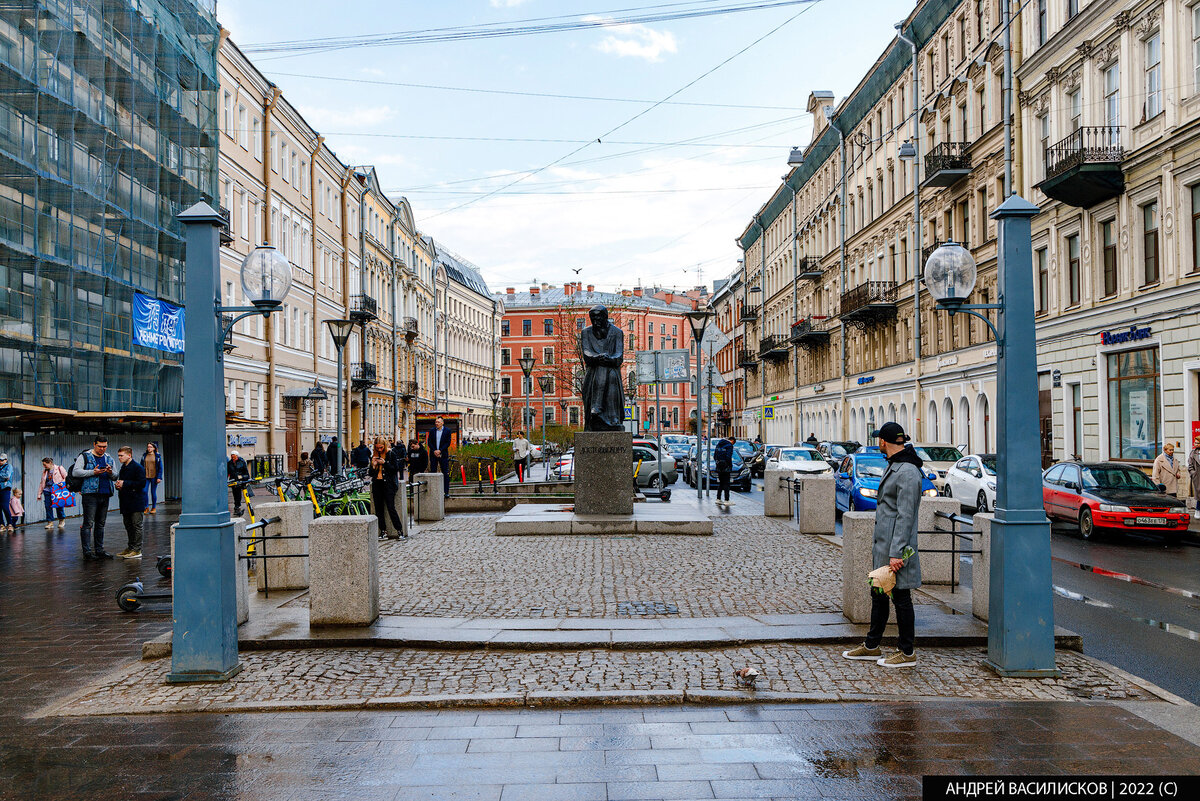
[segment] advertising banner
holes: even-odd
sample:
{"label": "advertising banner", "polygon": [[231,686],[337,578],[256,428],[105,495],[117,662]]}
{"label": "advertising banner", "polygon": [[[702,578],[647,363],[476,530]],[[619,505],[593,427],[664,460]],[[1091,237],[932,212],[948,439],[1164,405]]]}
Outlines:
{"label": "advertising banner", "polygon": [[184,347],[185,310],[181,307],[135,292],[132,309],[133,337],[135,344],[172,353],[183,353]]}

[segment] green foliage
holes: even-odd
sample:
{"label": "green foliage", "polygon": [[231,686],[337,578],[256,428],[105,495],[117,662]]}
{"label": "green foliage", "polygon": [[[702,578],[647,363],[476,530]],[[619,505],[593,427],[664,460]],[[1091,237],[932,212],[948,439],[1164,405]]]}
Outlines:
{"label": "green foliage", "polygon": [[463,445],[456,450],[453,455],[458,462],[467,466],[468,479],[474,478],[475,464],[484,458],[482,471],[485,475],[489,458],[496,459],[496,479],[513,470],[513,451],[510,443],[502,442],[486,442]]}

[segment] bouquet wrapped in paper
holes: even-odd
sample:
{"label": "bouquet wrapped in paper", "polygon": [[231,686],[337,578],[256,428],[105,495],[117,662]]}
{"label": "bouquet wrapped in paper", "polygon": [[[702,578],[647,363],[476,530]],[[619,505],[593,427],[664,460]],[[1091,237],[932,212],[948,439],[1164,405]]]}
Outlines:
{"label": "bouquet wrapped in paper", "polygon": [[[885,594],[890,596],[896,584],[895,574],[889,564],[868,572],[868,584],[872,592]],[[916,552],[908,545],[901,554],[901,559],[906,561]]]}

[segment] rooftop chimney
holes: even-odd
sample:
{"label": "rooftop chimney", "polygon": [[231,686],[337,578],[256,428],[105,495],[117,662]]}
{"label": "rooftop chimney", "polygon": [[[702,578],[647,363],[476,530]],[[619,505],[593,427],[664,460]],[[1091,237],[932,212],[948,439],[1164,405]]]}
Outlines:
{"label": "rooftop chimney", "polygon": [[566,296],[570,297],[574,292],[574,283],[566,283],[563,288]]}
{"label": "rooftop chimney", "polygon": [[511,295],[515,294],[515,288],[513,287],[507,287],[506,290],[506,294]]}
{"label": "rooftop chimney", "polygon": [[638,297],[643,297],[643,291],[640,286],[636,287],[632,290],[633,296]]}
{"label": "rooftop chimney", "polygon": [[663,298],[668,304],[674,303],[674,293],[670,291],[666,291]]}
{"label": "rooftop chimney", "polygon": [[594,285],[587,285],[587,291],[589,294],[593,292],[595,288]]}
{"label": "rooftop chimney", "polygon": [[531,296],[535,296],[539,294],[540,288],[537,286],[533,286],[529,289]]}

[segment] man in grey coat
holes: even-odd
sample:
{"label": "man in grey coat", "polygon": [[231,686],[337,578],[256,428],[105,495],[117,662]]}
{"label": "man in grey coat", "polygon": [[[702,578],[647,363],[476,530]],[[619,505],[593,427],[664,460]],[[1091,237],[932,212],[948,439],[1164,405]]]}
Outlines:
{"label": "man in grey coat", "polygon": [[[862,646],[843,652],[843,657],[854,660],[873,661],[884,667],[912,667],[916,665],[914,645],[915,622],[911,591],[921,585],[921,579],[917,536],[919,507],[923,487],[922,461],[908,442],[909,438],[898,423],[888,422],[872,433],[889,462],[878,487],[873,550],[873,569],[888,565],[895,574],[896,584],[890,596],[896,611],[899,651],[884,657],[880,645],[890,612],[888,595],[872,590],[872,611],[870,628]],[[906,560],[903,555],[910,546],[913,552]]]}

